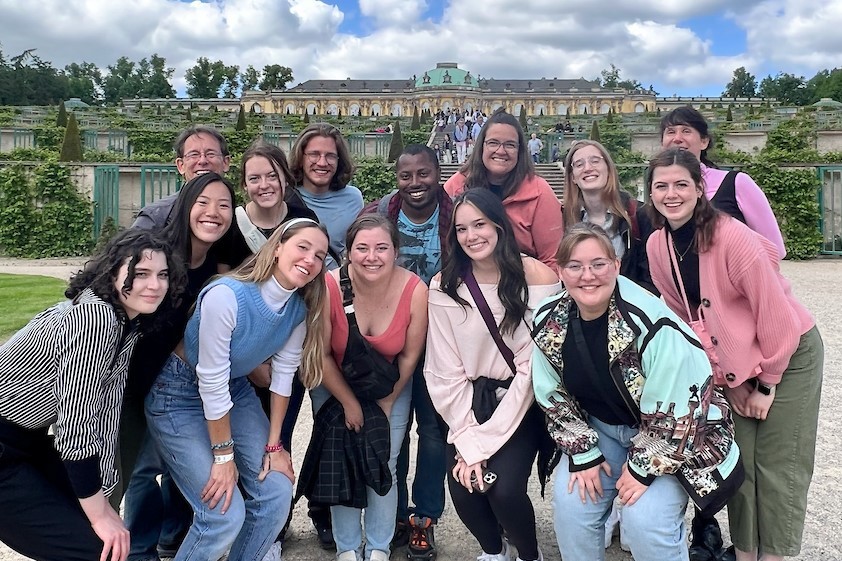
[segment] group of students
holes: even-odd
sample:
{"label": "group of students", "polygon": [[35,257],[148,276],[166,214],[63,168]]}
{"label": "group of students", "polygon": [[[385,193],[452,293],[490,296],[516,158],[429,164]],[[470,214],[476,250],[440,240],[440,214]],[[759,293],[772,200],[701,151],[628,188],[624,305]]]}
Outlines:
{"label": "group of students", "polygon": [[[714,515],[727,503],[734,558],[744,561],[779,559],[799,552],[814,453],[824,350],[813,317],[793,296],[778,267],[786,250],[763,191],[745,174],[720,171],[706,157],[711,141],[704,118],[690,107],[669,112],[661,122],[663,151],[649,162],[646,206],[622,190],[610,154],[596,141],[575,142],[565,160],[564,208],[535,169],[518,119],[502,111],[488,117],[462,170],[441,186],[438,157],[427,146],[409,145],[396,162],[397,190],[364,208],[359,191],[347,185],[354,168],[337,129],[319,123],[304,130],[287,160],[279,149],[256,142],[243,156],[240,180],[250,202],[235,210],[233,188],[222,176],[231,160],[223,139],[211,129],[187,131],[176,143],[177,164],[188,181],[176,198],[144,211],[137,227],[119,235],[72,280],[66,301],[38,315],[0,350],[0,540],[35,559],[157,559],[159,546],[176,548],[175,559],[277,559],[293,496],[291,435],[305,389],[310,391],[315,423],[296,494],[307,496],[321,544],[336,548],[338,561],[388,560],[391,548],[407,541],[410,559],[433,561],[437,553],[433,529],[443,513],[445,479],[456,511],[481,548],[480,561],[542,560],[528,485],[536,458],[542,489],[553,471],[554,530],[564,559],[605,559],[605,525],[618,499],[627,544],[636,560],[721,558]],[[418,453],[410,506],[407,482],[409,429],[414,414],[418,427]],[[163,515],[178,512],[178,490],[186,502],[190,530],[169,530]],[[115,497],[118,467],[126,480],[125,526],[105,497]],[[690,499],[697,508],[690,545],[683,516]],[[138,506],[155,490],[157,511]]]}

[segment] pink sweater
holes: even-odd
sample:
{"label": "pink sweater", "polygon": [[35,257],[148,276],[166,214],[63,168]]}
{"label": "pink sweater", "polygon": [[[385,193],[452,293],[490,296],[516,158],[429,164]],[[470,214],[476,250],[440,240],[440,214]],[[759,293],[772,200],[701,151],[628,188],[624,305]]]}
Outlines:
{"label": "pink sweater", "polygon": [[[784,243],[777,221],[766,196],[753,179],[747,173],[738,173],[735,179],[735,191],[737,203],[746,221],[747,226],[776,245],[780,260],[784,258],[786,254]],[[716,194],[728,172],[724,170],[706,167],[703,163],[701,167],[705,186],[705,195],[709,200]]]}
{"label": "pink sweater", "polygon": [[[699,255],[699,269],[702,306],[707,329],[717,341],[716,349],[726,380],[716,380],[717,384],[735,387],[754,377],[767,384],[777,384],[788,366],[790,358],[799,345],[800,337],[815,325],[814,317],[793,297],[788,281],[780,274],[778,251],[774,244],[735,219],[723,215],[718,222],[711,249]],[[665,228],[651,234],[646,245],[652,279],[669,307],[684,320],[688,320],[683,302],[672,276]]]}
{"label": "pink sweater", "polygon": [[[506,443],[519,426],[529,407],[534,401],[531,372],[531,360],[534,343],[531,338],[529,325],[535,308],[542,299],[558,292],[561,288],[561,284],[529,286],[527,317],[512,334],[502,334],[503,340],[515,355],[516,375],[491,418],[481,425],[477,423],[472,410],[473,385],[471,381],[481,376],[501,380],[511,379],[511,370],[493,340],[467,288],[463,283],[456,292],[472,306],[463,308],[441,290],[438,278],[431,280],[429,295],[429,318],[424,376],[432,402],[449,428],[447,439],[469,465],[490,458]],[[498,325],[506,314],[497,294],[497,285],[479,284],[480,288]]]}
{"label": "pink sweater", "polygon": [[[513,229],[515,237],[522,252],[534,257],[548,266],[554,271],[558,270],[555,257],[563,232],[562,223],[561,205],[548,183],[542,177],[535,175],[530,179],[526,179],[512,195],[503,200],[503,204]],[[451,197],[455,197],[465,189],[466,177],[460,172],[455,174],[445,183],[444,188]]]}

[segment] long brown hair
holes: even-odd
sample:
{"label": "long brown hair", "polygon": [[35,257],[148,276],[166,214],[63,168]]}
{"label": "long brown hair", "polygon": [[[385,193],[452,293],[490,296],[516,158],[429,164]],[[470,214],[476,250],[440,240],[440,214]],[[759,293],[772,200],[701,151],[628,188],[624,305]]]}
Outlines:
{"label": "long brown hair", "polygon": [[490,184],[487,170],[483,162],[483,155],[485,148],[485,141],[487,133],[493,125],[498,124],[509,125],[515,129],[518,139],[517,162],[513,170],[509,172],[501,187],[503,199],[515,193],[526,179],[531,179],[535,174],[534,165],[528,151],[527,142],[524,132],[517,118],[499,108],[486,122],[474,142],[474,148],[470,156],[460,170],[466,177],[466,189],[479,188],[488,188]]}
{"label": "long brown hair", "polygon": [[[299,377],[306,388],[311,389],[321,383],[323,376],[322,358],[323,350],[323,336],[322,309],[326,292],[325,279],[325,270],[324,266],[314,279],[298,290],[304,301],[307,309],[306,322],[306,334],[303,346]],[[275,253],[277,248],[298,232],[307,228],[317,228],[329,239],[328,234],[324,226],[308,218],[292,219],[278,227],[256,254],[228,276],[240,281],[259,283],[267,281],[273,274],[275,267]]]}
{"label": "long brown hair", "polygon": [[302,184],[304,177],[304,166],[308,164],[304,152],[309,142],[314,138],[319,136],[333,139],[336,145],[338,159],[335,172],[329,187],[329,191],[337,191],[344,188],[350,181],[353,176],[355,169],[348,145],[338,128],[328,123],[313,123],[304,129],[299,135],[290,153],[290,169],[297,185]]}
{"label": "long brown hair", "polygon": [[[649,161],[647,191],[651,200],[654,171],[656,168],[677,165],[686,169],[689,173],[696,187],[702,194],[697,199],[691,219],[694,223],[695,229],[693,244],[697,253],[702,253],[709,250],[713,242],[717,221],[721,214],[711,204],[705,195],[705,187],[699,160],[689,151],[672,148],[661,152]],[[647,205],[650,219],[654,228],[661,228],[666,226],[667,222],[665,217],[655,208],[654,204]]]}
{"label": "long brown hair", "polygon": [[631,225],[631,220],[626,209],[623,204],[620,195],[621,187],[616,167],[607,149],[599,142],[592,140],[582,140],[574,142],[565,159],[564,166],[564,192],[563,223],[565,227],[565,231],[577,223],[581,221],[581,210],[583,206],[581,190],[573,179],[573,168],[574,156],[577,151],[587,146],[593,146],[599,151],[605,162],[608,170],[608,176],[606,184],[601,193],[602,201],[613,215],[621,218]]}

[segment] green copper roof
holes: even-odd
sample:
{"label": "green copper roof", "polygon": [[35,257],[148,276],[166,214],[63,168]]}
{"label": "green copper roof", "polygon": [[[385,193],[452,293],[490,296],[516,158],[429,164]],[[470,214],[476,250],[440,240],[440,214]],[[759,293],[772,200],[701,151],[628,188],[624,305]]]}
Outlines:
{"label": "green copper roof", "polygon": [[468,71],[463,70],[457,67],[455,63],[438,63],[436,68],[428,70],[422,75],[417,77],[415,83],[416,88],[456,87],[471,88],[478,88],[479,86],[476,77]]}

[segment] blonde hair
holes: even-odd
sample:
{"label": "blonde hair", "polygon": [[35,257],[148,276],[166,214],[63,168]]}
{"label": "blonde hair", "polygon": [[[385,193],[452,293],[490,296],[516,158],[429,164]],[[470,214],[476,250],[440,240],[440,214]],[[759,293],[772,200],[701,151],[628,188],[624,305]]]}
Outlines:
{"label": "blonde hair", "polygon": [[[323,352],[323,333],[322,312],[326,291],[324,265],[317,276],[297,291],[302,297],[307,308],[306,323],[306,334],[302,350],[302,356],[299,371],[299,377],[303,385],[309,390],[321,383],[323,376],[322,356]],[[257,253],[228,275],[238,281],[259,283],[267,281],[273,275],[276,263],[275,253],[278,247],[299,232],[307,228],[317,228],[329,239],[326,229],[320,224],[308,218],[297,218],[280,225]]]}
{"label": "blonde hair", "polygon": [[625,220],[627,224],[631,225],[630,217],[622,202],[620,195],[621,187],[616,167],[608,151],[601,143],[591,140],[579,140],[572,145],[565,159],[564,166],[563,223],[566,230],[581,221],[582,198],[580,189],[573,180],[573,166],[574,156],[577,151],[588,146],[593,146],[599,151],[605,162],[608,172],[606,184],[601,193],[603,202],[614,215]]}

